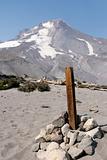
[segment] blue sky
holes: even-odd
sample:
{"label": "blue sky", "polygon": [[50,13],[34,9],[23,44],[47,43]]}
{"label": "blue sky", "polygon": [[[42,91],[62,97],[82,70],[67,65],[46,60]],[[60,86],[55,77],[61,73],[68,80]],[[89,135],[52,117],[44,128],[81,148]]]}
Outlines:
{"label": "blue sky", "polygon": [[20,31],[26,28],[29,28],[33,26],[37,25],[42,22],[45,21],[52,19],[61,19],[63,20],[71,26],[81,31],[82,32],[87,33],[94,36],[107,38],[107,0],[0,0],[0,40],[5,41],[3,40],[8,40],[16,37],[16,36],[19,32]]}

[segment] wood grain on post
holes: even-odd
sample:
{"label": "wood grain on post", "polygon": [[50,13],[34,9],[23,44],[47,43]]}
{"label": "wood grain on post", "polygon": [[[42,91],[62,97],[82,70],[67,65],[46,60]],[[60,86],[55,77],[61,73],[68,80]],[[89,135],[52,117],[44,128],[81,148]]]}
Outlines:
{"label": "wood grain on post", "polygon": [[74,81],[73,68],[69,67],[66,67],[65,71],[66,77],[66,86],[67,98],[68,112],[69,124],[72,129],[76,129],[77,127],[77,117],[76,108],[75,93],[75,86]]}

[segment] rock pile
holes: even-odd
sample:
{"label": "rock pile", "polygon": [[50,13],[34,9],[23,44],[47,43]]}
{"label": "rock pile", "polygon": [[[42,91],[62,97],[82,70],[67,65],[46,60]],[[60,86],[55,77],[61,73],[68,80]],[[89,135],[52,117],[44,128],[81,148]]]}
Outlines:
{"label": "rock pile", "polygon": [[35,141],[32,147],[32,151],[35,152],[36,152],[36,159],[41,160],[68,160],[77,159],[85,155],[93,155],[94,153],[97,142],[96,143],[96,138],[102,138],[103,134],[102,130],[101,129],[98,125],[96,121],[92,118],[88,116],[78,116],[79,120],[78,128],[79,129],[75,130],[70,129],[68,122],[68,117],[67,113],[63,113],[62,115],[52,122],[52,124],[47,125],[46,128],[42,129],[41,129],[40,133],[35,139]]}

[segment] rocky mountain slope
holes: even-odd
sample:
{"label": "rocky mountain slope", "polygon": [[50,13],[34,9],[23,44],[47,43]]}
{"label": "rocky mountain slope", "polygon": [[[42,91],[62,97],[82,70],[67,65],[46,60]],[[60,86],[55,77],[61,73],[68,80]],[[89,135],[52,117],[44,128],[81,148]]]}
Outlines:
{"label": "rocky mountain slope", "polygon": [[39,78],[46,76],[51,79],[64,79],[64,73],[65,67],[69,65],[74,67],[75,77],[79,80],[83,80],[96,83],[103,84],[107,84],[107,40],[105,39],[93,37],[73,29],[61,20],[52,20],[47,22],[42,23],[38,26],[35,26],[30,29],[26,29],[19,34],[16,39],[0,43],[0,74],[12,74],[20,76],[27,75],[32,77]]}

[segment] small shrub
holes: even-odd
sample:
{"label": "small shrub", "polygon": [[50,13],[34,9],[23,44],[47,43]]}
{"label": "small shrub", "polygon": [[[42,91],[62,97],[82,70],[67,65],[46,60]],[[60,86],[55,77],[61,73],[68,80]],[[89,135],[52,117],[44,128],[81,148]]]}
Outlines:
{"label": "small shrub", "polygon": [[36,83],[32,82],[28,82],[30,81],[24,83],[17,89],[20,91],[27,92],[31,92],[35,90],[36,90],[37,86]]}
{"label": "small shrub", "polygon": [[12,78],[8,79],[6,79],[2,80],[4,79],[0,80],[0,90],[4,90],[8,89],[15,88],[19,87],[19,81],[16,80],[18,79]]}
{"label": "small shrub", "polygon": [[37,87],[38,91],[42,92],[46,91],[50,91],[50,85],[49,87],[48,83],[44,82],[41,82],[37,84]]}
{"label": "small shrub", "polygon": [[101,85],[101,88],[106,89],[107,89],[107,85]]}
{"label": "small shrub", "polygon": [[20,83],[18,80],[13,78],[13,79],[8,80],[8,87],[11,88],[15,88],[19,87],[19,83]]}

